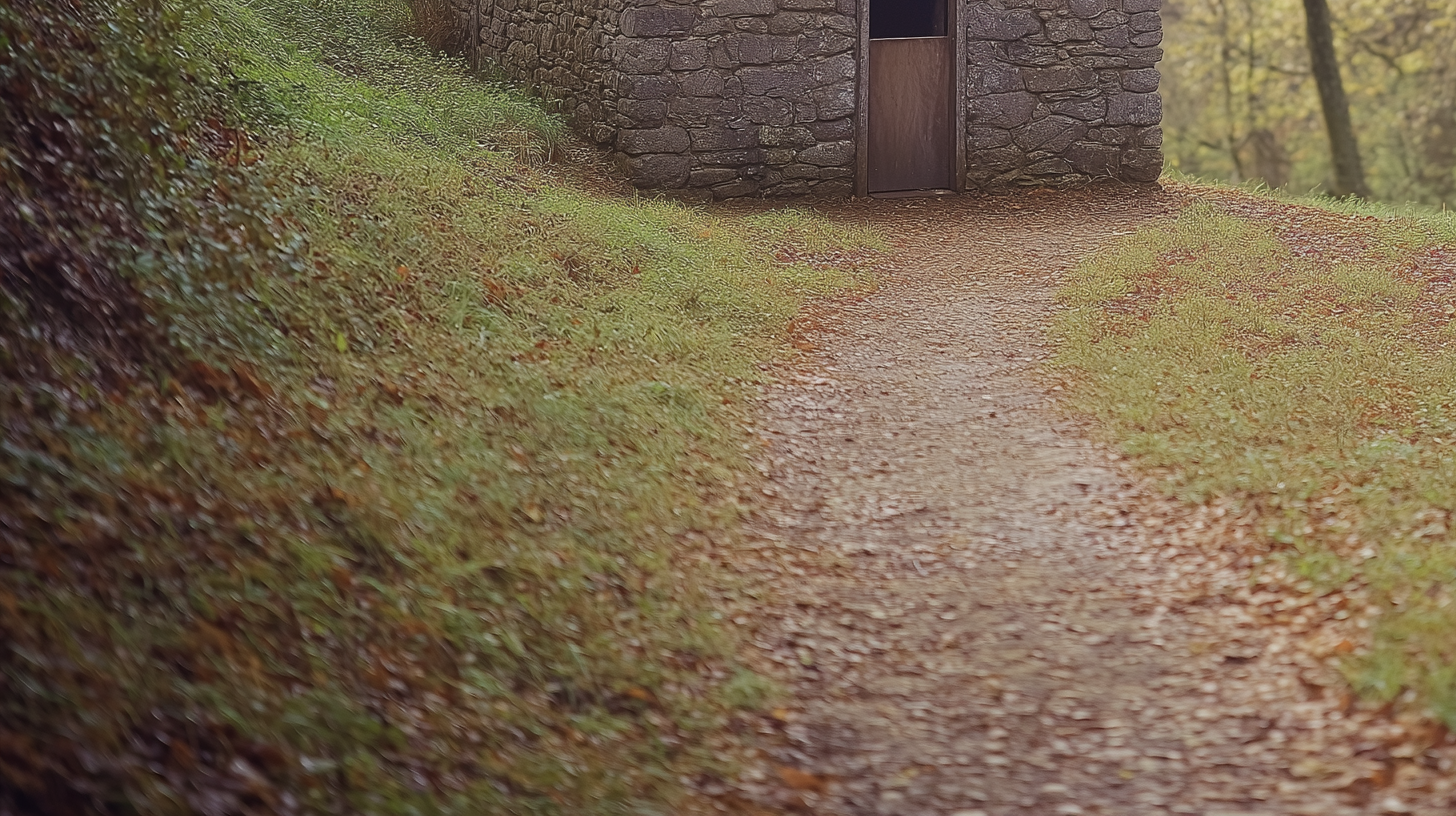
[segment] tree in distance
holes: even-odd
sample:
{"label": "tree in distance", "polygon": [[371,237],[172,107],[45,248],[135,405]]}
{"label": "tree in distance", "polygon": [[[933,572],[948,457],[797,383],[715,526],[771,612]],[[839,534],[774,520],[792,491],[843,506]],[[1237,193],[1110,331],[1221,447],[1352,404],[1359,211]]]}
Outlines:
{"label": "tree in distance", "polygon": [[1341,198],[1355,196],[1366,198],[1370,196],[1349,111],[1349,105],[1335,52],[1331,16],[1327,0],[1303,0],[1312,72],[1318,89],[1330,144],[1334,176],[1333,194]]}

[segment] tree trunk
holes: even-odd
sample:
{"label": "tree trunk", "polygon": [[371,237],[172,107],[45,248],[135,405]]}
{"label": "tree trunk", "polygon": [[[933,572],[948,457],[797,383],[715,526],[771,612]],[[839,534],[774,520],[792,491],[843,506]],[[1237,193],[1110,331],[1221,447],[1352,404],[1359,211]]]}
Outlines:
{"label": "tree trunk", "polygon": [[1308,44],[1314,77],[1318,88],[1330,143],[1335,179],[1333,193],[1339,197],[1351,196],[1370,197],[1350,116],[1348,100],[1343,85],[1335,52],[1330,10],[1327,0],[1303,0],[1306,15]]}

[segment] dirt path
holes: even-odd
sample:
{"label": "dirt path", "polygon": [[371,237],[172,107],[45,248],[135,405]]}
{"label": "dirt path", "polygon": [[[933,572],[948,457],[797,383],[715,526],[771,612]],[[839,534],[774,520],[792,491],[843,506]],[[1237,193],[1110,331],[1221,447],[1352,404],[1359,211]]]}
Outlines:
{"label": "dirt path", "polygon": [[876,294],[828,314],[801,369],[765,394],[766,495],[740,568],[765,587],[772,604],[739,614],[764,659],[790,680],[794,704],[763,724],[769,760],[750,773],[741,793],[765,805],[847,816],[1004,816],[1010,814],[1288,814],[1443,813],[1439,758],[1406,763],[1396,756],[1415,726],[1398,724],[1343,699],[1329,665],[1343,646],[1339,629],[1319,630],[1297,607],[1276,626],[1254,613],[1296,595],[1249,583],[1251,553],[1238,522],[1213,509],[1191,514],[1155,497],[1057,408],[1053,391],[1035,372],[1048,353],[1044,333],[1060,274],[1107,241],[1178,209],[1173,196],[1085,194],[1002,200],[878,202],[856,211],[897,238],[896,265]]}

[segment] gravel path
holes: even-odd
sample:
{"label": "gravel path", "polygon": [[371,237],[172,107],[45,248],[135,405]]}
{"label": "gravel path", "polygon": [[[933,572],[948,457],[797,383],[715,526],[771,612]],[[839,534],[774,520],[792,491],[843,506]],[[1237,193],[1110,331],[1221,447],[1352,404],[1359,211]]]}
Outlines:
{"label": "gravel path", "polygon": [[738,568],[768,601],[737,613],[765,666],[788,683],[793,703],[759,723],[765,752],[734,793],[763,807],[848,816],[1003,816],[1011,814],[1268,814],[1452,813],[1451,745],[1429,727],[1352,702],[1331,667],[1361,630],[1358,598],[1308,596],[1271,568],[1250,579],[1258,553],[1246,523],[1217,506],[1190,511],[1162,499],[1056,406],[1055,387],[1038,368],[1049,352],[1044,334],[1060,274],[1113,238],[1177,211],[1184,198],[1170,194],[1103,192],[992,199],[915,200],[846,206],[842,217],[870,219],[898,243],[879,291],[860,301],[835,304],[810,325],[803,360],[765,395],[761,417],[766,487]]}

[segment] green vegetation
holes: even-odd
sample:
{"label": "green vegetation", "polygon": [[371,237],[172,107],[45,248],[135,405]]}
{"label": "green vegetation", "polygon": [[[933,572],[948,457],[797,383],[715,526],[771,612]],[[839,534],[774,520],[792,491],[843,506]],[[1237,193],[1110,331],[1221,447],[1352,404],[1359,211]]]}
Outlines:
{"label": "green vegetation", "polygon": [[1406,221],[1423,233],[1422,241],[1454,242],[1456,238],[1456,214],[1442,207],[1416,201],[1400,201],[1360,198],[1356,197],[1336,198],[1320,192],[1296,192],[1287,188],[1272,188],[1264,181],[1255,179],[1233,184],[1213,178],[1190,175],[1170,167],[1165,170],[1160,182],[1165,186],[1186,187],[1193,194],[1200,195],[1211,188],[1221,193],[1234,190],[1262,198],[1273,199],[1283,203],[1312,208],[1345,215],[1364,216],[1391,221]]}
{"label": "green vegetation", "polygon": [[[1310,66],[1303,3],[1299,0],[1167,0],[1163,5],[1167,55],[1161,64],[1169,165],[1187,173],[1239,183],[1259,181],[1297,193],[1332,189],[1330,147]],[[1456,0],[1330,0],[1338,56],[1363,161],[1375,196],[1389,201],[1413,201],[1456,208]]]}
{"label": "green vegetation", "polygon": [[[1306,241],[1283,240],[1268,226],[1198,205],[1170,223],[1147,228],[1078,268],[1061,295],[1068,309],[1059,319],[1057,364],[1073,377],[1073,403],[1096,416],[1131,455],[1163,476],[1168,491],[1193,503],[1229,496],[1256,512],[1270,541],[1283,546],[1293,565],[1319,586],[1364,583],[1381,612],[1374,625],[1372,650],[1349,665],[1351,682],[1363,692],[1389,700],[1411,689],[1450,726],[1456,726],[1456,529],[1456,325],[1455,218],[1435,216],[1371,222],[1366,236],[1325,235]],[[1439,273],[1416,276],[1412,259],[1429,252]]]}
{"label": "green vegetation", "polygon": [[520,94],[476,80],[408,35],[408,9],[393,0],[218,0],[174,5],[143,0],[17,0],[0,11],[0,470],[0,809],[12,813],[657,813],[676,808],[682,774],[711,773],[733,705],[758,705],[772,687],[740,668],[704,597],[708,543],[731,535],[744,466],[739,400],[804,298],[860,284],[855,273],[795,259],[866,242],[794,211],[736,217],[587,190],[570,168],[542,164],[565,143],[561,124]]}

